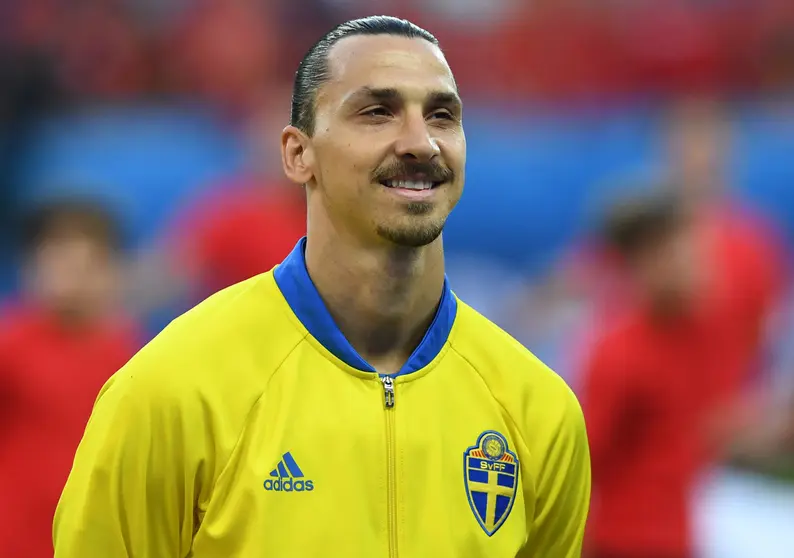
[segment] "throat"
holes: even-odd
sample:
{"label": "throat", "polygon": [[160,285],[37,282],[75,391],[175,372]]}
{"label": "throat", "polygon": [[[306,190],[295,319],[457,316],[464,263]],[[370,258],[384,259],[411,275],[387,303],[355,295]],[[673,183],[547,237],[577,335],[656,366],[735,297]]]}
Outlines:
{"label": "throat", "polygon": [[369,326],[365,329],[359,328],[350,323],[346,327],[340,324],[340,328],[357,351],[377,372],[384,374],[393,374],[402,369],[420,343],[431,324],[436,311],[436,305],[427,309],[426,315],[422,316],[410,315],[394,316],[390,318],[363,320],[355,323],[365,323]]}
{"label": "throat", "polygon": [[444,286],[443,255],[427,249],[417,251],[425,253],[417,258],[406,258],[402,255],[387,257],[384,253],[363,252],[346,255],[337,249],[326,257],[314,257],[310,243],[307,247],[307,267],[318,291],[338,328],[357,353],[381,374],[392,374],[400,370],[420,343],[432,322],[441,300]]}
{"label": "throat", "polygon": [[400,370],[423,339],[434,318],[442,297],[444,286],[444,257],[440,241],[418,248],[378,245],[368,246],[351,242],[332,242],[328,235],[321,237],[309,235],[306,247],[306,266],[310,276],[335,324],[356,352],[381,374],[391,374]]}
{"label": "throat", "polygon": [[389,374],[398,372],[409,359],[412,353],[421,342],[432,322],[439,304],[443,282],[443,278],[437,289],[418,288],[390,290],[387,285],[364,287],[355,290],[347,297],[329,297],[327,305],[338,327],[359,355],[380,373]]}

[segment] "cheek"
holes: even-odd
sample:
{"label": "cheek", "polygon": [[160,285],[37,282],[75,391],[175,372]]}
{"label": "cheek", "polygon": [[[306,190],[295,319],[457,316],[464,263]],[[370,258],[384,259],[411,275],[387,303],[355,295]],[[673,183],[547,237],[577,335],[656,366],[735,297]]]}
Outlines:
{"label": "cheek", "polygon": [[342,188],[346,190],[356,190],[368,186],[373,172],[377,168],[381,160],[373,153],[371,149],[353,142],[348,142],[322,151],[318,154],[319,172],[319,178],[323,186],[329,190],[336,190]]}
{"label": "cheek", "polygon": [[446,164],[455,172],[457,181],[462,183],[465,174],[466,152],[466,141],[464,136],[446,139],[442,147],[442,155]]}

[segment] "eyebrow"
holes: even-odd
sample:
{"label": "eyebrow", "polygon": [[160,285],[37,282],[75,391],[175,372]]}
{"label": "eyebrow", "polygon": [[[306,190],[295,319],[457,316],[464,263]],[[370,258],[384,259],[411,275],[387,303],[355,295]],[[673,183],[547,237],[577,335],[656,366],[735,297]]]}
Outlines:
{"label": "eyebrow", "polygon": [[376,88],[365,86],[356,91],[349,97],[348,101],[351,102],[367,100],[367,101],[388,102],[392,102],[401,98],[401,95],[396,88]]}
{"label": "eyebrow", "polygon": [[462,108],[462,102],[458,94],[453,92],[447,92],[435,91],[430,94],[426,102],[426,105],[431,106],[438,106],[450,108],[460,111]]}
{"label": "eyebrow", "polygon": [[[344,101],[344,104],[353,104],[364,101],[369,101],[387,104],[396,102],[402,99],[403,95],[395,88],[376,88],[368,86],[364,86],[353,93]],[[460,110],[462,107],[462,101],[456,92],[436,91],[432,91],[428,96],[424,104],[427,106],[445,106]]]}

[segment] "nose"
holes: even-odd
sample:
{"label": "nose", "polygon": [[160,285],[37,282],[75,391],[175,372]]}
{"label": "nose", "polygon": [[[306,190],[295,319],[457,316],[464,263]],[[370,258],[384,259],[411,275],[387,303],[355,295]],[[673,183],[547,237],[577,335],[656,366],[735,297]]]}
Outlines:
{"label": "nose", "polygon": [[422,114],[411,114],[406,116],[398,138],[395,145],[395,151],[397,156],[401,158],[407,158],[417,160],[421,162],[427,162],[439,155],[440,151],[437,140],[430,132],[424,117]]}

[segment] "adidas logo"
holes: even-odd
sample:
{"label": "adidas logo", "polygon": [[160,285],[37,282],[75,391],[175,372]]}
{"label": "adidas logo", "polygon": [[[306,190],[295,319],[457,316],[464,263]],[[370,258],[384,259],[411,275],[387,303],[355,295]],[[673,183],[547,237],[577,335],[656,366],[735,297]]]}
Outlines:
{"label": "adidas logo", "polygon": [[269,475],[275,478],[264,480],[264,486],[265,490],[270,491],[293,492],[306,492],[314,490],[314,485],[312,480],[303,480],[304,474],[292,456],[290,452],[285,453],[275,469]]}

